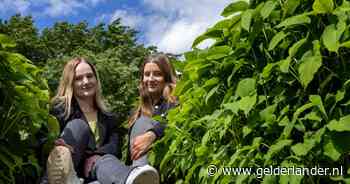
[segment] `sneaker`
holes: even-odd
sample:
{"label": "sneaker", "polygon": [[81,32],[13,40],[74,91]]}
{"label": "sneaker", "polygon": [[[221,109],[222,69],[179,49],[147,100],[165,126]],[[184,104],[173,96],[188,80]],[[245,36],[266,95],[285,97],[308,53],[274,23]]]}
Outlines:
{"label": "sneaker", "polygon": [[80,184],[83,182],[77,177],[76,172],[75,172],[71,155],[71,153],[67,147],[61,146],[56,146],[51,152],[48,159],[47,164],[47,171],[49,184]]}
{"label": "sneaker", "polygon": [[159,184],[159,177],[158,173],[156,169],[149,165],[144,165],[146,166],[142,166],[134,168],[130,173],[126,181],[126,184]]}

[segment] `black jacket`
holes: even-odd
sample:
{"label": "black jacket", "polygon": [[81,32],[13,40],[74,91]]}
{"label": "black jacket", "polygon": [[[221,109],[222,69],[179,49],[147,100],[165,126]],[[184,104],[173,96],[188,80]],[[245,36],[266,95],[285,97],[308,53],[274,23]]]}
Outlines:
{"label": "black jacket", "polygon": [[[117,116],[111,113],[102,112],[101,110],[98,110],[98,116],[97,125],[99,132],[100,139],[98,143],[95,143],[94,139],[90,141],[84,154],[83,159],[85,159],[92,155],[96,154],[100,155],[109,154],[115,155],[117,158],[122,159],[122,154],[121,147],[122,149],[121,133],[122,129],[121,128],[121,123]],[[77,101],[74,98],[72,101],[72,107],[71,112],[67,120],[65,120],[64,115],[64,107],[61,105],[54,105],[50,112],[50,114],[54,115],[57,119],[59,121],[61,132],[64,128],[68,122],[74,119],[80,119],[86,122],[87,121]],[[78,166],[79,169],[78,174],[82,174],[84,161]]]}

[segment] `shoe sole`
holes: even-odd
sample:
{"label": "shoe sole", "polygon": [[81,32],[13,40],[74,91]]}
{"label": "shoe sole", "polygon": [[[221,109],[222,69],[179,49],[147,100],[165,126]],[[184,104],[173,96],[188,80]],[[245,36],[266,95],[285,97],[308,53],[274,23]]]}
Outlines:
{"label": "shoe sole", "polygon": [[141,173],[134,179],[133,184],[146,184],[144,183],[151,184],[159,184],[159,176],[157,172],[149,170],[145,171]]}
{"label": "shoe sole", "polygon": [[67,184],[68,175],[70,171],[69,170],[70,165],[69,165],[72,159],[71,156],[69,149],[63,146],[56,146],[51,152],[49,156],[47,164],[48,172],[48,178],[49,184]]}

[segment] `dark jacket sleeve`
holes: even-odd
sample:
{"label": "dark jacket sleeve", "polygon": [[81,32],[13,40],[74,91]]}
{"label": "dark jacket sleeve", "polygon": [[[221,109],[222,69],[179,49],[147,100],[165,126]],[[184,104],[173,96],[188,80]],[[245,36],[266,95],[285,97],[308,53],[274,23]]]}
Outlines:
{"label": "dark jacket sleeve", "polygon": [[156,135],[157,139],[161,139],[159,138],[163,137],[165,128],[166,128],[166,124],[162,124],[157,121],[153,121],[152,123],[154,127],[154,128],[151,129],[150,131],[151,131]]}

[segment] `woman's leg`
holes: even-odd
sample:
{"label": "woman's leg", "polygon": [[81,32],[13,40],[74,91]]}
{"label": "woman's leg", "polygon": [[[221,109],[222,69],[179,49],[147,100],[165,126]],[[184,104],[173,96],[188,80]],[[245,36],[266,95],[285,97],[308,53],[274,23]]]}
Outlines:
{"label": "woman's leg", "polygon": [[107,155],[104,155],[98,159],[97,160],[92,170],[93,178],[97,178],[98,181],[102,184],[124,184],[129,174],[133,168],[124,164],[115,156],[110,154],[105,154]]}
{"label": "woman's leg", "polygon": [[[154,121],[150,118],[145,116],[141,116],[141,117],[137,119],[131,129],[130,138],[129,150],[131,154],[131,151],[133,140],[136,136],[141,135],[154,128],[154,124],[153,126]],[[146,151],[140,158],[136,160],[133,160],[132,166],[140,166],[147,165],[148,163],[148,154]]]}
{"label": "woman's leg", "polygon": [[65,144],[66,144],[73,149],[71,150],[64,146],[55,146],[51,152],[49,156],[47,164],[48,174],[48,178],[51,183],[55,183],[60,180],[69,182],[70,183],[80,183],[75,171],[79,171],[78,167],[82,161],[85,150],[91,139],[91,134],[88,125],[83,120],[77,119],[73,120],[68,122],[62,132],[60,138],[64,140]]}
{"label": "woman's leg", "polygon": [[80,119],[75,119],[68,122],[62,132],[61,136],[60,136],[65,142],[67,144],[73,148],[72,157],[75,169],[77,169],[78,165],[82,163],[83,155],[87,147],[93,140],[93,136],[90,131],[89,125],[84,121]]}
{"label": "woman's leg", "polygon": [[107,184],[136,184],[140,183],[155,184],[159,184],[159,177],[158,173],[155,168],[151,167],[152,166],[147,165],[139,167],[126,166],[113,155],[107,154],[99,158],[96,162],[93,168],[93,177],[97,178],[98,182],[94,183]]}

